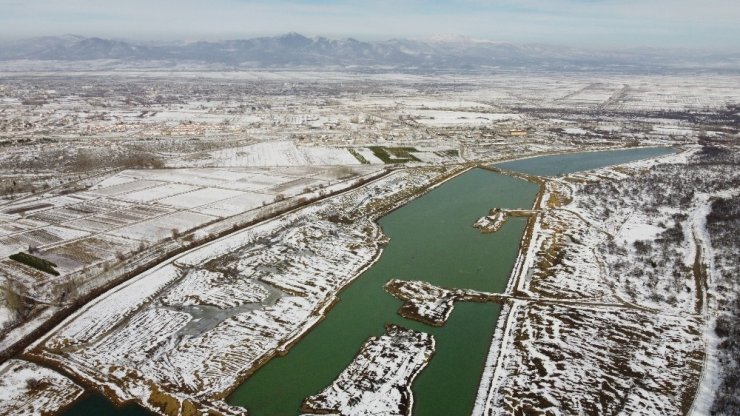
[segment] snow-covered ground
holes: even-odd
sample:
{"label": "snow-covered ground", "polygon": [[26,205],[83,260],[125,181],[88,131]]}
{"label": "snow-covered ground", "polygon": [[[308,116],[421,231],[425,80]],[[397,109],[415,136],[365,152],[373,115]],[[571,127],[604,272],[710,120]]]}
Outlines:
{"label": "snow-covered ground", "polygon": [[[373,219],[424,191],[432,183],[456,171],[443,168],[419,168],[398,171],[361,187],[243,230],[190,251],[143,274],[105,295],[75,314],[31,349],[30,354],[50,360],[94,384],[110,388],[119,400],[133,399],[152,409],[159,409],[162,401],[152,400],[153,392],[182,407],[186,401],[204,411],[215,406],[229,410],[225,403],[214,401],[260,364],[283,350],[317,322],[335,299],[336,293],[370,263],[378,253],[382,237]],[[236,298],[223,299],[227,293],[239,293]]]}
{"label": "snow-covered ground", "polygon": [[692,399],[702,361],[700,327],[699,319],[665,315],[657,316],[623,308],[550,304],[545,305],[534,302],[515,305],[509,313],[513,318],[508,329],[514,335],[506,339],[486,408],[494,414],[509,414],[528,411],[551,412],[555,414],[607,414],[680,415]]}
{"label": "snow-covered ground", "polygon": [[437,287],[426,282],[420,281],[409,282],[393,279],[386,283],[384,289],[395,297],[405,302],[398,313],[406,318],[417,320],[435,326],[441,326],[445,324],[453,309],[456,298],[455,293],[452,291]]}
{"label": "snow-covered ground", "polygon": [[462,301],[485,303],[489,302],[502,303],[506,297],[498,294],[477,291],[469,289],[448,289],[439,287],[423,281],[404,281],[396,279],[392,279],[385,284],[384,289],[395,297],[404,302],[399,311],[400,315],[406,318],[416,320],[434,326],[444,326],[453,310],[455,302]]}
{"label": "snow-covered ground", "polygon": [[432,335],[392,325],[388,325],[385,335],[371,338],[365,343],[356,357],[339,375],[332,384],[319,393],[304,400],[301,410],[309,414],[321,414],[334,413],[349,416],[384,415],[391,416],[411,416],[413,404],[413,396],[411,385],[415,377],[427,364],[435,350],[435,342]]}
{"label": "snow-covered ground", "polygon": [[[221,169],[127,170],[107,178],[87,191],[61,196],[43,196],[4,207],[5,216],[0,223],[0,256],[5,257],[33,245],[43,254],[69,257],[59,263],[62,275],[90,266],[92,257],[95,263],[115,259],[116,253],[125,254],[141,241],[155,242],[171,236],[173,230],[183,233],[208,223],[254,209],[274,201],[277,196],[290,197],[320,187],[324,187],[342,179],[331,175],[331,168],[307,168],[301,172],[279,169]],[[93,253],[80,252],[85,239],[107,240],[106,249]],[[8,273],[21,273],[13,263],[4,262]],[[367,166],[354,167],[356,173],[366,173],[374,168]],[[67,249],[70,244],[76,244],[75,249]]]}
{"label": "snow-covered ground", "polygon": [[435,110],[409,110],[405,115],[411,118],[418,123],[429,126],[454,126],[458,125],[473,126],[492,125],[498,122],[505,121],[514,121],[522,119],[519,114],[505,113],[490,113],[459,111]]}
{"label": "snow-covered ground", "polygon": [[532,226],[533,234],[518,260],[508,292],[517,296],[504,311],[492,345],[474,414],[507,414],[532,411],[559,414],[598,414],[611,413],[683,415],[693,408],[700,414],[711,407],[713,393],[708,386],[717,386],[724,370],[713,364],[717,359],[717,337],[712,330],[716,318],[737,293],[737,284],[732,282],[731,271],[714,266],[715,258],[724,258],[726,250],[712,244],[705,224],[711,209],[708,201],[735,196],[738,174],[735,147],[708,147],[670,156],[548,180]]}
{"label": "snow-covered ground", "polygon": [[[37,249],[39,256],[53,258],[62,276],[126,255],[143,243],[155,243],[172,236],[174,232],[181,234],[210,223],[268,205],[278,198],[292,197],[345,180],[331,174],[332,168],[309,168],[299,172],[278,168],[224,169],[127,170],[107,178],[86,191],[62,196],[41,197],[6,206],[0,227],[0,255],[5,256],[28,249],[31,244]],[[37,274],[13,262],[2,261],[0,272],[16,275]],[[372,171],[372,166],[357,166],[352,174],[362,174]]]}
{"label": "snow-covered ground", "polygon": [[190,156],[185,159],[176,159],[168,162],[168,166],[177,167],[210,167],[214,166],[223,167],[286,166],[314,166],[337,165],[358,165],[362,163],[350,153],[347,149],[341,148],[296,146],[292,141],[269,141],[242,147],[237,147],[205,153],[197,158]]}
{"label": "snow-covered ground", "polygon": [[[418,165],[502,160],[555,152],[614,148],[629,145],[669,145],[695,143],[699,137],[736,141],[740,78],[736,74],[537,73],[456,74],[322,73],[308,71],[218,72],[179,67],[164,72],[132,63],[110,75],[108,61],[74,69],[59,61],[32,68],[21,62],[9,64],[23,73],[3,73],[0,96],[0,280],[15,279],[27,284],[33,298],[43,302],[68,301],[68,282],[83,292],[121,277],[124,272],[152,264],[186,247],[292,208],[299,202],[341,190],[383,167],[369,146],[414,147]],[[511,284],[522,296],[503,308],[514,316],[538,317],[544,310],[530,311],[524,297],[551,298],[554,306],[576,308],[575,302],[588,302],[595,314],[608,306],[669,314],[710,314],[728,304],[736,285],[708,274],[710,283],[703,295],[692,274],[696,258],[725,276],[736,275],[737,260],[718,248],[731,246],[728,235],[704,234],[702,218],[717,202],[734,199],[709,187],[692,196],[681,192],[692,188],[682,171],[672,173],[682,185],[673,192],[667,171],[654,171],[655,186],[636,183],[618,194],[588,183],[623,184],[657,166],[645,161],[626,169],[607,169],[548,184],[549,195],[563,204],[538,214],[529,257],[519,261],[523,274]],[[284,293],[330,293],[336,282],[315,287],[295,283],[306,276],[284,276],[294,268],[339,266],[307,260],[304,250],[324,248],[332,257],[344,249],[311,241],[335,230],[324,220],[311,225],[295,222],[193,252],[184,267],[196,272],[180,271],[144,304],[131,306],[124,315],[100,317],[120,323],[137,343],[159,345],[146,351],[157,364],[137,365],[143,354],[114,346],[122,336],[96,339],[96,345],[83,344],[76,366],[92,369],[83,377],[97,381],[99,364],[112,387],[128,369],[165,374],[154,389],[156,406],[179,405],[185,392],[248,368],[260,351],[275,347],[271,337],[290,337],[269,322],[283,312],[299,322],[316,301]],[[197,370],[176,367],[171,357],[209,362],[203,344],[227,344],[210,325],[220,325],[234,340],[261,336],[243,329],[258,322],[267,336],[251,352],[235,351],[235,368],[203,363],[199,382],[181,375]],[[409,197],[406,180],[383,182],[389,188],[352,200],[325,217],[360,224],[362,215],[374,216]],[[38,246],[40,255],[58,264],[61,280],[7,259],[7,255]],[[709,352],[714,344],[718,359],[707,358],[705,368],[733,368],[726,336],[706,337]],[[2,350],[50,317],[56,307],[36,306],[36,320],[0,338]],[[704,335],[726,326],[733,315],[726,311],[701,324]],[[134,372],[136,381],[119,389],[121,397],[147,395],[140,383],[146,376]],[[704,373],[702,391],[726,391],[721,376]],[[205,263],[230,251],[245,261],[222,260],[234,268]],[[0,329],[16,317],[6,307],[0,290]],[[237,412],[216,402],[199,398],[202,408]],[[159,325],[178,336],[164,339],[146,327]],[[649,210],[634,201],[657,199],[661,207]],[[235,280],[233,274],[253,273],[271,277]],[[366,238],[338,233],[338,240],[366,242]],[[116,354],[125,365],[119,367],[101,350]],[[662,162],[688,164],[686,154]],[[697,413],[712,406],[706,399],[696,406]],[[40,73],[61,66],[73,72]],[[534,333],[549,330],[532,324],[526,330]],[[586,334],[572,332],[569,339],[575,343]],[[488,371],[495,371],[497,356],[489,359]],[[248,244],[265,253],[241,251]],[[593,191],[595,201],[585,197],[584,188]],[[572,319],[565,312],[551,322]],[[660,243],[681,237],[681,244]],[[252,270],[249,259],[264,267]],[[213,354],[232,355],[225,348]],[[717,168],[730,178],[732,170]],[[374,196],[388,197],[377,205]]]}
{"label": "snow-covered ground", "polygon": [[15,359],[11,359],[0,365],[0,414],[7,415],[30,416],[53,414],[57,410],[74,402],[83,393],[84,389],[67,378],[53,371],[30,362]]}
{"label": "snow-covered ground", "polygon": [[4,297],[3,298],[3,304],[0,305],[0,329],[4,328],[12,323],[15,318],[15,312],[6,305]]}
{"label": "snow-covered ground", "polygon": [[492,233],[498,231],[507,221],[510,216],[531,216],[532,212],[528,210],[514,210],[494,208],[490,211],[489,215],[484,216],[477,220],[473,225],[473,227],[478,229],[483,233]]}
{"label": "snow-covered ground", "polygon": [[[349,187],[381,170],[378,166],[360,165],[347,169],[311,166],[299,167],[211,168],[124,170],[100,181],[87,190],[63,195],[42,195],[5,205],[0,220],[0,284],[11,281],[41,303],[24,317],[7,307],[5,290],[0,290],[0,330],[5,330],[0,345],[1,352],[27,334],[75,298],[110,283],[139,265],[151,263],[167,253],[272,214]],[[34,247],[34,255],[54,263],[59,276],[53,276],[6,257],[12,254],[27,250]],[[115,267],[125,263],[128,267]]]}

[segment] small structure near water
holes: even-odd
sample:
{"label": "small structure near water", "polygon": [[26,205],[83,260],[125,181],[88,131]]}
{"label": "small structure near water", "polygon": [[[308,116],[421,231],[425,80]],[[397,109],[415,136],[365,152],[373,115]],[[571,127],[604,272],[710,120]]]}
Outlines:
{"label": "small structure near water", "polygon": [[482,217],[473,224],[473,227],[477,228],[483,233],[492,233],[497,231],[505,224],[509,217],[522,217],[534,215],[534,211],[530,210],[521,210],[523,209],[514,210],[508,209],[492,208],[488,215]]}
{"label": "small structure near water", "polygon": [[394,279],[385,284],[384,289],[395,297],[405,302],[399,311],[400,315],[408,319],[416,320],[432,326],[444,326],[454,307],[454,301],[466,301],[482,303],[489,302],[501,303],[507,297],[502,295],[477,291],[468,289],[449,289],[441,288],[424,281],[405,281]]}

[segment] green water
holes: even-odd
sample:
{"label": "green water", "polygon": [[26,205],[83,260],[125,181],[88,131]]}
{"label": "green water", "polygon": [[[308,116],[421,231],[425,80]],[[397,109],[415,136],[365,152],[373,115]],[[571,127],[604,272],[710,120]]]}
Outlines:
{"label": "green water", "polygon": [[[284,356],[272,359],[236,390],[229,399],[229,403],[246,407],[256,416],[296,415],[302,399],[316,393],[331,383],[353,358],[368,337],[382,334],[385,323],[393,323],[434,334],[438,351],[414,383],[415,415],[464,415],[470,412],[499,310],[498,305],[458,303],[446,326],[435,328],[401,318],[397,313],[400,303],[382,290],[383,283],[392,278],[425,280],[442,286],[493,291],[504,291],[525,223],[523,219],[513,218],[497,233],[482,235],[470,225],[492,207],[515,208],[530,208],[537,189],[533,184],[481,170],[473,170],[452,180],[381,219],[380,224],[391,240],[377,263],[340,293],[340,301],[324,320]],[[542,175],[556,175],[617,164],[670,153],[671,148],[652,148],[541,157],[500,164],[504,168]],[[103,396],[91,394],[63,414],[67,416],[90,415],[135,416],[151,414],[140,407],[114,408]]]}
{"label": "green water", "polygon": [[140,416],[153,415],[149,411],[134,403],[121,407],[116,407],[108,398],[96,392],[86,394],[85,396],[66,411],[60,413],[59,416]]}
{"label": "green water", "polygon": [[497,164],[498,167],[542,176],[555,176],[613,165],[631,162],[637,160],[655,157],[673,153],[674,149],[667,147],[654,147],[650,148],[634,148],[628,149],[558,155],[538,157]]}
{"label": "green water", "polygon": [[505,289],[525,225],[525,218],[510,220],[498,233],[482,234],[471,225],[493,207],[530,208],[537,191],[537,185],[482,170],[473,170],[450,181],[429,193],[382,218],[380,224],[390,240],[379,261],[340,294],[340,301],[323,322],[298,343],[286,356],[273,359],[250,378],[231,395],[229,403],[246,407],[254,416],[295,415],[303,399],[322,390],[349,364],[368,337],[383,334],[385,323],[393,323],[434,334],[437,342],[436,354],[414,383],[415,413],[421,415],[461,415],[470,413],[500,307],[492,304],[457,304],[446,327],[435,328],[404,319],[396,313],[402,304],[381,288],[391,278],[424,280],[441,286],[499,292]]}

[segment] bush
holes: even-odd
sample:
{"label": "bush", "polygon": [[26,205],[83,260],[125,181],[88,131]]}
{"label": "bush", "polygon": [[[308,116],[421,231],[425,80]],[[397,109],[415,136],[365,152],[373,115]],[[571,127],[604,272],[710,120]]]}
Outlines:
{"label": "bush", "polygon": [[33,303],[29,300],[27,290],[23,285],[15,283],[8,279],[4,283],[2,289],[4,291],[6,307],[14,313],[15,317],[18,317],[22,319],[26,317],[33,307]]}
{"label": "bush", "polygon": [[357,174],[350,168],[346,166],[340,166],[332,168],[331,173],[335,178],[340,179],[345,179],[356,176]]}
{"label": "bush", "polygon": [[34,378],[30,378],[26,380],[26,382],[27,388],[32,391],[37,390],[35,389],[39,388],[42,383],[38,379]]}
{"label": "bush", "polygon": [[364,157],[355,149],[351,148],[346,149],[362,164],[370,164],[370,162]]}
{"label": "bush", "polygon": [[398,163],[402,163],[410,161],[418,161],[420,160],[410,153],[416,151],[416,148],[406,147],[393,147],[391,148],[379,146],[372,146],[368,148],[373,152],[373,154],[387,164]]}
{"label": "bush", "polygon": [[127,156],[119,160],[119,166],[126,168],[150,168],[157,169],[162,168],[166,165],[163,160],[155,156],[149,154],[143,153],[136,153]]}
{"label": "bush", "polygon": [[27,253],[19,252],[8,257],[11,259],[17,261],[26,265],[55,276],[59,276],[59,272],[55,270],[56,264],[47,260],[37,257]]}

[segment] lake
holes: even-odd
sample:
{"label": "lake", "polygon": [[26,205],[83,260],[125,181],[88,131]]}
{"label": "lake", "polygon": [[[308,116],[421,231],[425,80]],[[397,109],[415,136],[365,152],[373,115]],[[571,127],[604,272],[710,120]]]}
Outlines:
{"label": "lake", "polygon": [[[273,358],[234,391],[228,399],[229,404],[246,407],[254,416],[297,415],[303,399],[322,390],[351,362],[367,338],[384,334],[384,324],[391,323],[433,334],[437,342],[435,355],[414,382],[414,413],[421,415],[465,415],[471,411],[500,308],[494,304],[457,303],[445,327],[436,328],[402,318],[397,313],[402,303],[383,291],[383,285],[390,279],[423,280],[447,288],[466,288],[494,292],[505,290],[526,222],[525,218],[512,218],[495,234],[482,234],[471,225],[492,208],[531,208],[539,187],[532,183],[480,169],[473,169],[447,182],[423,196],[381,218],[379,223],[390,240],[378,261],[339,294],[340,300],[323,321],[295,345],[285,356]],[[673,153],[672,148],[637,148],[633,149],[537,157],[499,164],[495,166],[531,174],[554,176]],[[136,405],[118,410],[100,395],[91,394],[63,414],[69,416],[96,414],[127,416],[150,414]]]}

